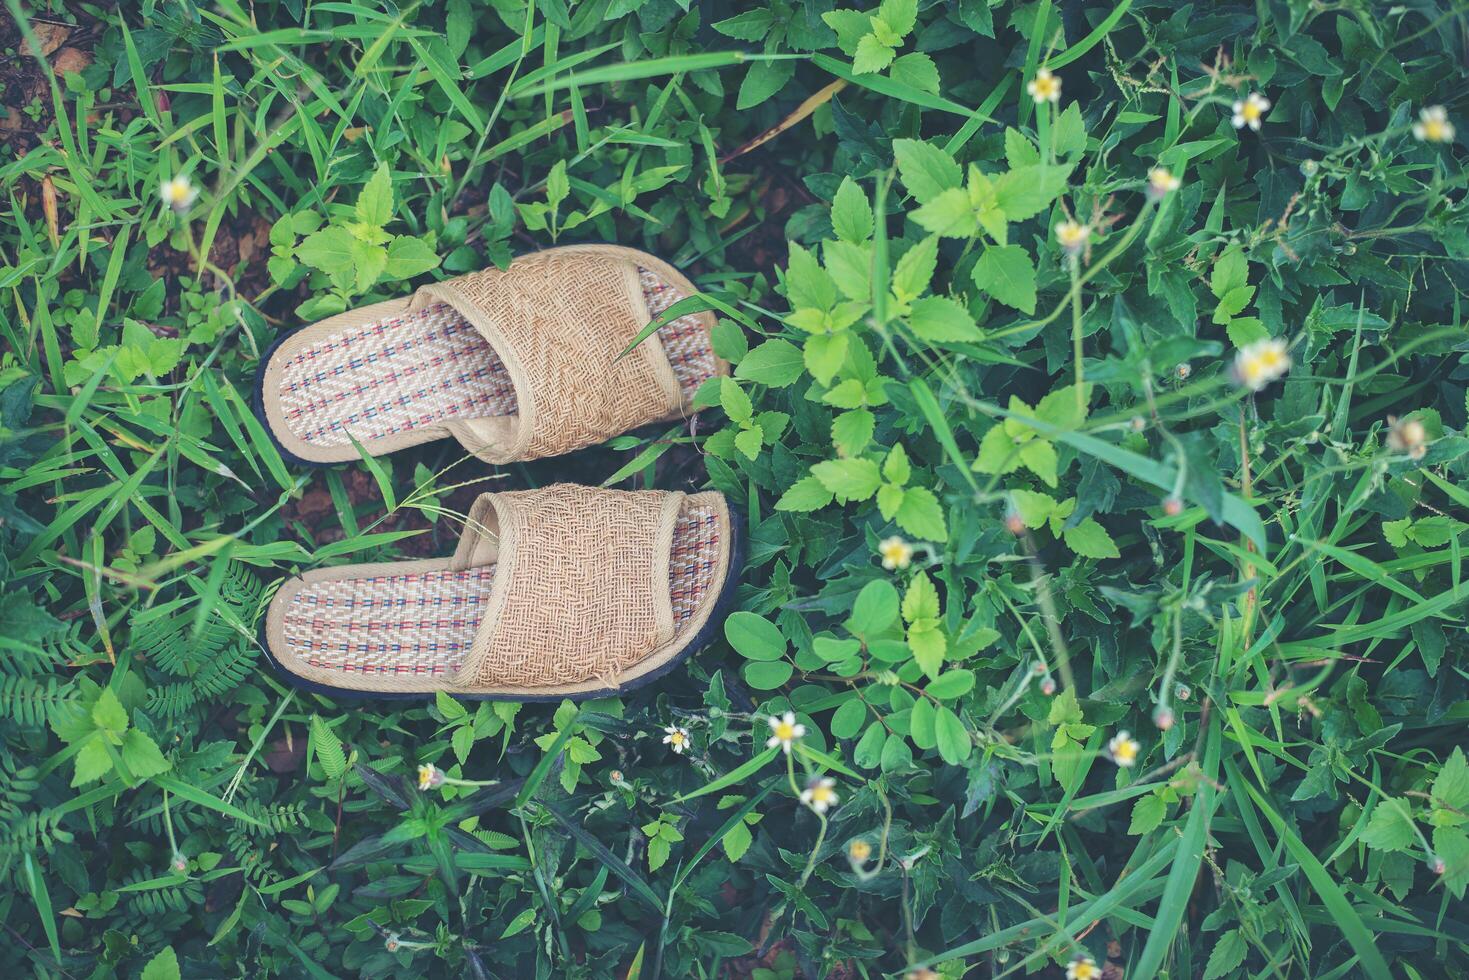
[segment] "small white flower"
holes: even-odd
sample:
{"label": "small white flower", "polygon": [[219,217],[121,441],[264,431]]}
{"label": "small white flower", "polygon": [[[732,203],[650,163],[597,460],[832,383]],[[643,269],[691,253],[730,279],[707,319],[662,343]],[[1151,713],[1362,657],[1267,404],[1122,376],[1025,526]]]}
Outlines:
{"label": "small white flower", "polygon": [[1072,220],[1067,220],[1057,224],[1054,229],[1055,234],[1058,242],[1068,253],[1075,254],[1081,251],[1089,241],[1091,233],[1090,227]]}
{"label": "small white flower", "polygon": [[1125,768],[1133,766],[1137,761],[1141,747],[1139,743],[1131,737],[1129,731],[1121,730],[1108,742],[1108,751],[1115,764]]}
{"label": "small white flower", "polygon": [[1153,200],[1159,200],[1168,194],[1178,190],[1182,181],[1167,168],[1159,166],[1149,170],[1148,177],[1148,197]]}
{"label": "small white flower", "polygon": [[878,548],[882,561],[883,568],[888,570],[905,569],[910,566],[914,551],[913,547],[900,536],[891,536],[881,541]]}
{"label": "small white flower", "polygon": [[839,802],[839,796],[835,790],[835,780],[828,777],[821,777],[810,782],[800,795],[801,801],[818,814],[824,814],[833,806]]}
{"label": "small white flower", "polygon": [[848,858],[855,865],[861,866],[872,856],[872,845],[867,841],[859,838],[852,841],[848,848]]}
{"label": "small white flower", "polygon": [[1453,123],[1448,120],[1446,109],[1442,105],[1427,106],[1419,111],[1419,121],[1413,124],[1412,131],[1415,138],[1422,142],[1450,143],[1454,140],[1456,133]]}
{"label": "small white flower", "polygon": [[1068,964],[1066,972],[1067,980],[1098,980],[1102,974],[1094,959],[1090,955],[1080,954]]}
{"label": "small white flower", "polygon": [[664,728],[665,734],[662,743],[670,745],[675,753],[681,755],[690,745],[690,735],[686,728],[671,725]]}
{"label": "small white flower", "polygon": [[1266,111],[1272,106],[1269,99],[1257,92],[1251,92],[1244,100],[1234,102],[1233,109],[1232,124],[1237,130],[1247,126],[1253,131],[1259,132]]}
{"label": "small white flower", "polygon": [[425,764],[418,767],[418,789],[425,791],[437,788],[445,783],[446,775],[433,764]]}
{"label": "small white flower", "polygon": [[1041,102],[1058,103],[1061,93],[1061,80],[1048,69],[1040,68],[1033,79],[1027,85],[1027,92],[1034,101]]}
{"label": "small white flower", "polygon": [[198,197],[199,192],[186,175],[178,175],[162,183],[160,190],[160,195],[165,204],[180,213],[187,211]]}
{"label": "small white flower", "polygon": [[1234,375],[1239,384],[1253,391],[1259,391],[1288,372],[1292,363],[1285,340],[1275,338],[1266,338],[1247,345],[1237,353],[1234,365]]}
{"label": "small white flower", "polygon": [[1386,441],[1389,448],[1396,452],[1406,453],[1413,460],[1423,459],[1427,448],[1427,431],[1422,422],[1417,419],[1399,419],[1395,417],[1389,417],[1389,429]]}
{"label": "small white flower", "polygon": [[768,748],[780,746],[786,754],[790,754],[792,744],[803,737],[806,730],[804,726],[796,721],[794,713],[786,712],[783,716],[778,718],[773,716],[768,719],[772,734],[766,744]]}

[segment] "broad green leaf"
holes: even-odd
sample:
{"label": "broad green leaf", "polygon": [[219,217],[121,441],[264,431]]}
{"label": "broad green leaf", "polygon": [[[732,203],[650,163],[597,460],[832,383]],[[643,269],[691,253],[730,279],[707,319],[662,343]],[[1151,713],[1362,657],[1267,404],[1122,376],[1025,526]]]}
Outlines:
{"label": "broad green leaf", "polygon": [[893,148],[901,180],[912,196],[921,204],[926,204],[944,191],[962,186],[963,175],[958,163],[945,151],[927,142],[905,138],[893,140]]}
{"label": "broad green leaf", "polygon": [[1034,314],[1036,306],[1035,267],[1026,249],[1018,245],[997,246],[991,245],[986,247],[973,269],[972,276],[976,286],[992,295],[998,301],[1028,314]]}

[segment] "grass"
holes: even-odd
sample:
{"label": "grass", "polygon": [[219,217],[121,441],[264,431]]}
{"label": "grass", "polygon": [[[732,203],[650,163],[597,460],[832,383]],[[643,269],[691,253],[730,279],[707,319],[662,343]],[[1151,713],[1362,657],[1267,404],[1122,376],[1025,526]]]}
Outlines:
{"label": "grass", "polygon": [[[0,19],[0,807],[0,964],[35,976],[926,977],[1105,974],[1130,977],[1454,977],[1469,974],[1466,590],[1465,151],[1465,29],[1469,8],[1452,2],[1399,6],[887,1],[877,5],[455,0],[409,5],[287,0],[99,4],[6,0]],[[260,656],[257,623],[280,578],[312,567],[449,554],[478,493],[558,482],[723,491],[742,511],[750,557],[724,637],[649,689],[577,705],[349,701],[296,692]],[[699,423],[631,433],[569,457],[494,469],[446,442],[319,471],[287,464],[248,405],[261,352],[292,327],[554,244],[612,240],[684,266],[701,290],[669,313],[711,309],[734,377],[701,389]],[[1257,91],[1272,101],[1259,130],[1233,126],[1234,104]],[[786,711],[806,730],[786,752],[766,741]],[[1055,104],[1028,94],[1041,67],[1063,81]],[[825,777],[840,801],[823,812],[801,796]],[[170,207],[158,189],[180,175],[197,194]],[[1053,229],[1074,219],[1089,235],[1069,251]],[[691,732],[685,755],[661,742],[670,724]],[[446,780],[425,791],[413,779],[427,764]]]}

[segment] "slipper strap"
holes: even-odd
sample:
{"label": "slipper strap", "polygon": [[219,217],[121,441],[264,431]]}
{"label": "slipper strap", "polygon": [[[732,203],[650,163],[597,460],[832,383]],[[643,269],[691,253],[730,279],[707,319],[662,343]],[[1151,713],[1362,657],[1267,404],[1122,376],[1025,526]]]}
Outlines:
{"label": "slipper strap", "polygon": [[557,249],[517,258],[506,271],[493,268],[424,287],[415,299],[415,306],[438,302],[451,305],[481,332],[504,363],[518,399],[514,418],[451,420],[446,426],[470,451],[495,464],[553,456],[598,443],[636,427],[680,414],[683,402],[677,380],[656,334],[647,338],[625,356],[619,356],[651,320],[635,264],[601,245]]}
{"label": "slipper strap", "polygon": [[468,694],[477,689],[528,690],[601,678],[609,681],[669,642],[674,634],[668,563],[683,493],[656,491],[623,492],[561,484],[536,490],[486,494],[476,506],[483,532],[495,534],[498,562],[494,583],[475,642],[454,682]]}

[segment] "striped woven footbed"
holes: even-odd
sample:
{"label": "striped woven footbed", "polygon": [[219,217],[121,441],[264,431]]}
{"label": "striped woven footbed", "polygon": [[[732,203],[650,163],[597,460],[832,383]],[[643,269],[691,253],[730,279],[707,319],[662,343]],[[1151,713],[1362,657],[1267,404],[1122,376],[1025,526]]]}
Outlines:
{"label": "striped woven footbed", "polygon": [[[301,441],[322,448],[349,445],[348,429],[362,443],[449,420],[514,415],[517,406],[510,375],[482,335],[449,305],[436,304],[406,315],[348,329],[325,337],[319,344],[300,350],[283,365],[279,396],[286,427]],[[672,320],[657,331],[686,403],[690,402],[701,383],[716,372],[716,360],[698,314]],[[638,275],[649,309],[655,317],[684,297],[677,289],[641,266]]]}
{"label": "striped woven footbed", "polygon": [[[324,581],[307,584],[292,598],[283,616],[283,631],[290,653],[313,667],[349,675],[438,677],[455,675],[470,651],[489,597],[497,566],[492,564],[461,571],[439,571]],[[685,639],[705,604],[718,601],[711,591],[721,553],[719,514],[714,507],[685,502],[679,514],[670,553],[670,593],[676,639]]]}

